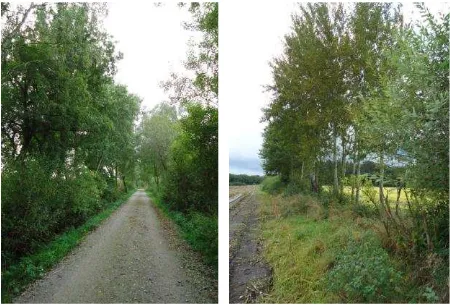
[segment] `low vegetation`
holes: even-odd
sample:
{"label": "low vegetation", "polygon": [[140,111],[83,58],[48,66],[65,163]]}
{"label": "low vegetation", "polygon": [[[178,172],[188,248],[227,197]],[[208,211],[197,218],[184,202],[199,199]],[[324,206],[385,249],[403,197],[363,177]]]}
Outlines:
{"label": "low vegetation", "polygon": [[75,247],[79,244],[88,233],[100,225],[102,221],[106,219],[136,191],[132,190],[126,194],[122,194],[118,200],[106,206],[106,208],[99,213],[89,218],[85,223],[80,226],[71,228],[55,238],[47,244],[43,244],[37,248],[33,254],[22,257],[2,272],[2,303],[12,303],[12,298],[24,290],[29,284],[37,279],[42,278],[46,272],[62,259]]}
{"label": "low vegetation", "polygon": [[217,215],[213,215],[207,214],[193,210],[187,213],[182,213],[172,209],[163,200],[163,195],[156,188],[152,188],[148,191],[148,195],[157,206],[164,214],[175,222],[182,237],[188,242],[192,249],[198,252],[203,256],[205,263],[206,263],[214,268],[217,273],[218,266],[218,220]]}
{"label": "low vegetation", "polygon": [[[378,211],[368,204],[362,204],[358,207],[332,200],[332,193],[325,192],[319,197],[314,194],[301,194],[287,195],[286,187],[259,192],[261,202],[262,238],[264,242],[265,256],[274,271],[272,291],[260,301],[270,303],[380,303],[387,302],[402,303],[413,302],[417,303],[444,302],[448,295],[447,279],[449,270],[445,260],[445,256],[429,253],[423,261],[417,261],[416,257],[393,247],[389,236],[386,232],[382,222],[378,217]],[[280,177],[270,177],[261,186],[271,186]]]}

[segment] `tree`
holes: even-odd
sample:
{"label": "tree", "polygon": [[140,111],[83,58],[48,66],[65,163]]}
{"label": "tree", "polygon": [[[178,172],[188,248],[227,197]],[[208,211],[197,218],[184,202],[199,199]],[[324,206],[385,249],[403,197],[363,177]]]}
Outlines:
{"label": "tree", "polygon": [[179,133],[177,113],[175,107],[171,106],[167,104],[161,103],[154,108],[147,114],[144,115],[141,125],[140,154],[140,158],[145,168],[144,173],[151,173],[157,186],[159,187],[161,176],[167,172],[167,165],[172,144]]}
{"label": "tree", "polygon": [[209,106],[213,106],[217,107],[218,103],[218,2],[212,2],[210,3],[191,3],[189,9],[192,14],[193,21],[189,23],[185,23],[185,28],[194,31],[200,31],[203,35],[202,40],[197,44],[192,47],[187,56],[187,60],[184,64],[186,69],[190,70],[195,74],[194,78],[184,75],[171,74],[170,79],[162,83],[161,85],[169,95],[170,102],[173,104],[179,104],[190,103],[193,101]]}

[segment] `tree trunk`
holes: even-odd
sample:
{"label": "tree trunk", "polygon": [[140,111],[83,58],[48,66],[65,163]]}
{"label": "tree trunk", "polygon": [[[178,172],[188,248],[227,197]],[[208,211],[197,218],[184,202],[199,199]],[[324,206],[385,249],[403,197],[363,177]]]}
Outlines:
{"label": "tree trunk", "polygon": [[122,179],[124,186],[124,190],[126,194],[128,191],[125,179],[125,174],[124,176],[123,174]]}
{"label": "tree trunk", "polygon": [[352,173],[351,188],[351,203],[354,204],[355,202],[355,188],[357,183],[356,170],[356,157],[353,161]]}
{"label": "tree trunk", "polygon": [[379,160],[380,166],[380,173],[379,192],[379,196],[380,204],[384,207],[385,202],[384,193],[384,188],[383,190],[384,184],[384,153],[381,153],[380,156]]}
{"label": "tree trunk", "polygon": [[157,187],[158,189],[159,187],[159,174],[156,163],[154,163],[154,170],[155,180]]}
{"label": "tree trunk", "polygon": [[337,154],[337,129],[335,125],[334,124],[333,132],[334,142],[333,151],[333,155],[334,173],[334,177],[333,184],[334,194],[336,194],[339,192],[338,173]]}
{"label": "tree trunk", "polygon": [[342,148],[341,167],[341,173],[340,186],[341,194],[345,193],[344,192],[344,183],[346,168],[346,155],[345,144],[346,144],[344,139],[346,138],[342,137]]}
{"label": "tree trunk", "polygon": [[355,205],[359,205],[360,197],[360,186],[361,182],[360,177],[360,162],[359,155],[358,153],[357,161],[357,165],[356,182],[356,190],[355,201]]}
{"label": "tree trunk", "polygon": [[118,187],[118,168],[116,164],[115,169],[115,184],[117,190]]}

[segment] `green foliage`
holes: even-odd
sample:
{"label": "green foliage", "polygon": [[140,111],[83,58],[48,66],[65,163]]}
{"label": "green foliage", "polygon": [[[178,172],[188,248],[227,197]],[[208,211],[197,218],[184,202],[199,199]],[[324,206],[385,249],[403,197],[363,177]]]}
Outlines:
{"label": "green foliage", "polygon": [[[6,269],[2,269],[2,303],[11,303],[13,297],[20,293],[27,285],[43,276],[45,272],[49,270],[62,259],[76,246],[80,243],[85,235],[96,228],[100,223],[111,215],[134,191],[134,189],[127,194],[122,194],[121,198],[115,202],[108,204],[104,210],[98,214],[91,217],[85,223],[78,227],[72,228],[55,238],[47,244],[40,245],[34,254],[23,257],[17,262],[10,266]],[[2,251],[2,258],[4,253]]]}
{"label": "green foliage", "polygon": [[156,188],[151,188],[149,195],[157,206],[170,218],[176,223],[183,237],[191,246],[194,250],[199,252],[203,257],[206,263],[217,269],[218,267],[218,220],[217,215],[206,214],[199,212],[193,210],[187,213],[182,213],[174,210],[162,200],[162,194],[158,192]]}
{"label": "green foliage", "polygon": [[184,234],[185,239],[190,243],[194,250],[198,251],[205,256],[205,261],[209,264],[217,267],[218,263],[218,221],[217,216],[212,216],[193,211],[188,214],[182,222],[177,223],[182,226],[182,230]]}
{"label": "green foliage", "polygon": [[352,239],[347,246],[341,253],[337,255],[332,269],[328,272],[327,277],[328,287],[342,297],[344,301],[360,303],[387,302],[395,301],[398,294],[398,284],[401,279],[401,275],[393,266],[386,251],[382,248],[379,241],[374,234],[366,234],[357,241]]}
{"label": "green foliage", "polygon": [[217,212],[218,194],[218,112],[216,108],[208,106],[203,106],[199,104],[191,104],[187,106],[188,115],[180,120],[181,132],[173,144],[168,165],[168,172],[164,187],[165,195],[164,200],[169,203],[173,209],[186,212],[191,209],[210,213]]}
{"label": "green foliage", "polygon": [[284,185],[281,181],[280,177],[278,176],[266,176],[264,180],[261,183],[261,189],[266,192],[270,194],[275,194],[280,193]]}
{"label": "green foliage", "polygon": [[[260,153],[266,175],[279,175],[279,181],[286,185],[285,194],[292,195],[302,190],[301,181],[308,177],[319,185],[332,185],[333,193],[321,192],[319,197],[330,214],[338,203],[343,210],[348,202],[352,204],[351,210],[359,216],[377,219],[384,233],[383,244],[387,249],[403,256],[403,260],[421,267],[422,272],[412,275],[415,289],[429,287],[443,300],[448,300],[448,290],[442,289],[446,286],[424,263],[428,257],[436,257],[448,262],[448,221],[449,125],[448,39],[450,14],[432,15],[422,3],[415,6],[422,17],[413,23],[405,24],[400,5],[389,3],[357,3],[348,6],[319,3],[301,5],[292,18],[292,30],[284,37],[284,53],[271,62],[273,81],[267,88],[273,95],[272,101],[264,111],[262,121],[266,122],[263,145]],[[349,284],[345,294],[353,296],[348,300],[370,301],[377,293],[378,287],[371,284],[353,283],[349,279],[341,282]],[[386,186],[396,187],[398,198],[392,196]],[[352,186],[350,199],[346,197],[347,190],[345,185]],[[435,300],[429,289],[425,296]],[[361,203],[361,191],[367,204]],[[399,200],[404,193],[406,199]],[[394,299],[392,295],[384,300]]]}
{"label": "green foliage", "polygon": [[[113,77],[116,71],[116,61],[122,57],[116,50],[111,37],[102,28],[101,23],[106,11],[104,4],[72,3],[30,4],[27,8],[20,5],[2,5],[2,18],[5,24],[2,28],[1,60],[2,96],[1,128],[2,132],[2,272],[24,256],[30,256],[44,244],[71,227],[80,225],[121,195],[121,190],[127,190],[127,180],[135,177],[134,122],[139,110],[139,98],[129,93],[126,87],[114,84]],[[30,275],[34,269],[29,268]]]}
{"label": "green foliage", "polygon": [[189,8],[195,22],[184,26],[203,35],[201,42],[193,46],[187,55],[185,67],[193,72],[196,77],[192,78],[171,74],[171,79],[162,84],[171,101],[170,106],[162,104],[144,117],[138,144],[140,160],[140,176],[149,188],[153,189],[158,205],[178,224],[184,237],[194,249],[203,254],[207,263],[217,267],[218,231],[217,215],[218,211],[218,112],[217,108],[218,80],[218,3],[192,3]]}

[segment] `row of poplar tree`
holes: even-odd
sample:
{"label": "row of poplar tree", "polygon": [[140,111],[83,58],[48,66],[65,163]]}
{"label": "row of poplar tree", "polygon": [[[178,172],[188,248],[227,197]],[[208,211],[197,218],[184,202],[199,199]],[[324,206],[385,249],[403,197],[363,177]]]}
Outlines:
{"label": "row of poplar tree", "polygon": [[[360,173],[361,163],[369,160],[377,163],[375,180],[379,188],[379,194],[371,200],[379,208],[379,215],[389,233],[402,239],[401,248],[421,254],[421,250],[448,250],[448,244],[449,98],[449,14],[433,15],[423,5],[417,5],[415,12],[421,14],[418,21],[405,21],[401,4],[385,3],[326,4],[317,3],[299,6],[299,12],[293,15],[291,32],[285,36],[283,54],[271,61],[273,84],[266,88],[273,94],[272,102],[264,111],[263,121],[267,123],[261,155],[265,173],[278,175],[293,188],[320,191],[324,176],[333,178],[328,182],[336,196],[344,195],[344,185],[352,186],[351,203],[359,204],[363,179]],[[388,198],[383,186],[388,179],[395,180],[400,192],[405,192],[408,198],[408,207],[402,210],[397,201]],[[386,177],[386,168],[396,166],[396,177]],[[396,202],[395,210],[391,205]]]}

